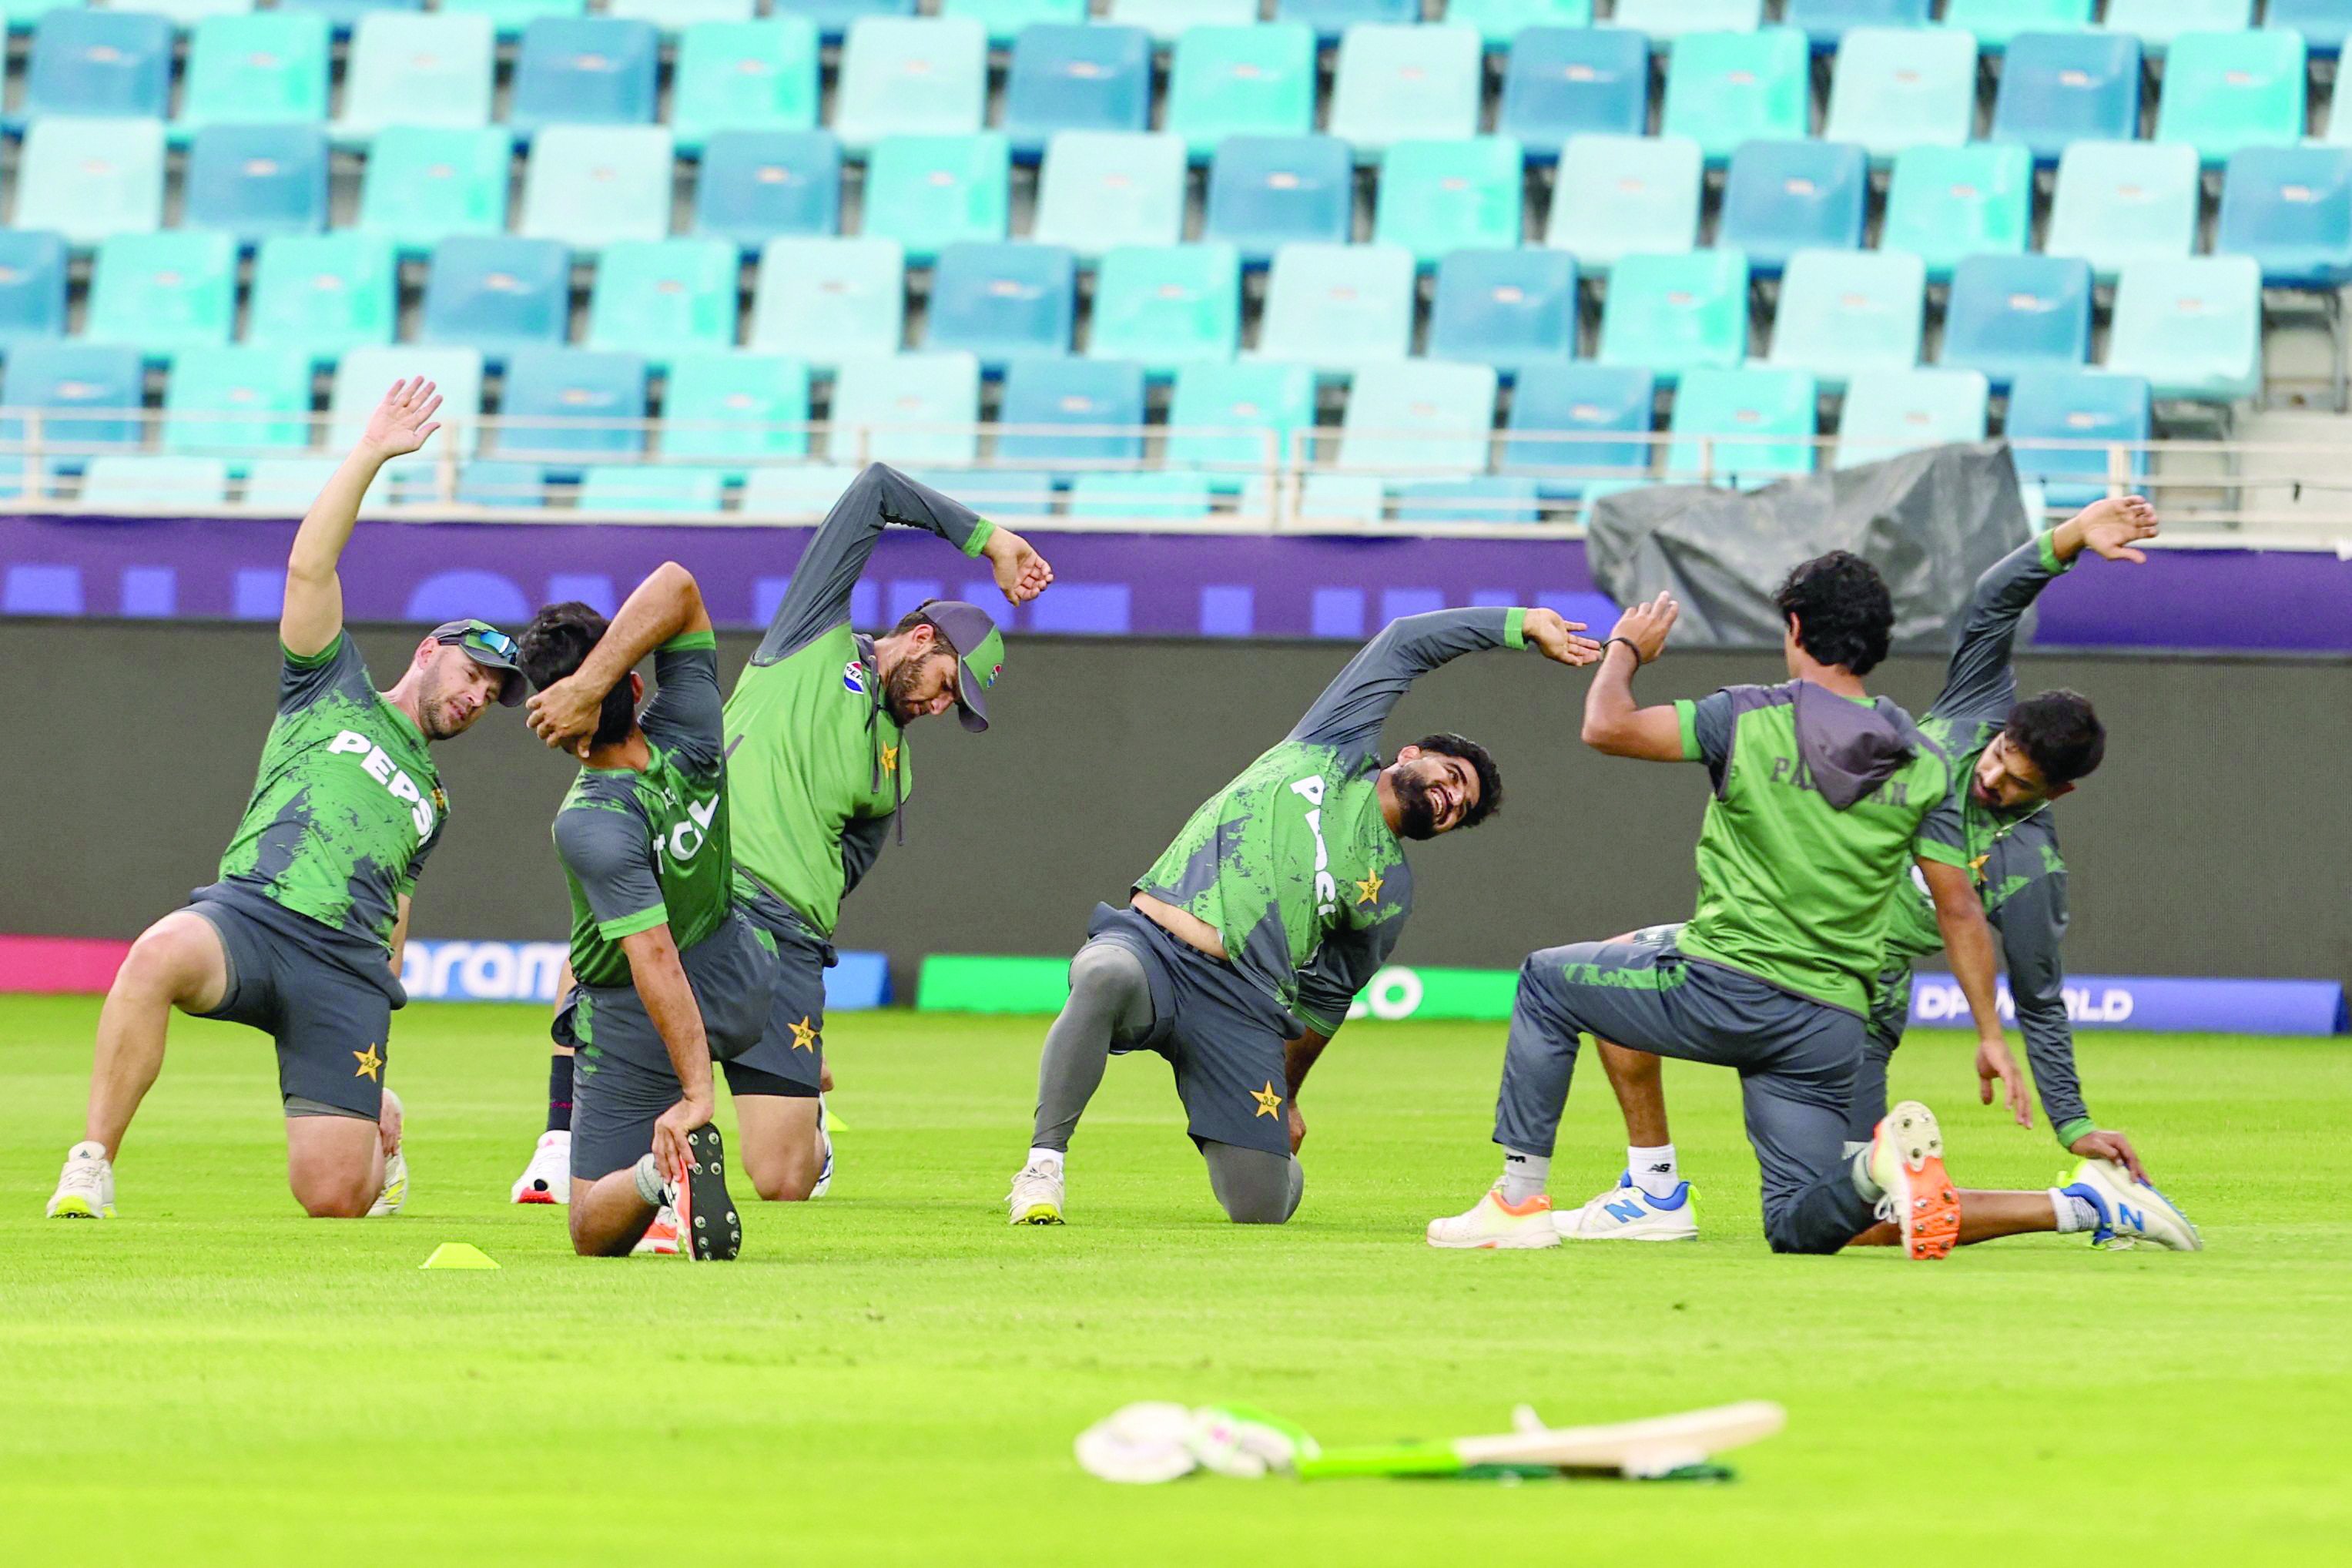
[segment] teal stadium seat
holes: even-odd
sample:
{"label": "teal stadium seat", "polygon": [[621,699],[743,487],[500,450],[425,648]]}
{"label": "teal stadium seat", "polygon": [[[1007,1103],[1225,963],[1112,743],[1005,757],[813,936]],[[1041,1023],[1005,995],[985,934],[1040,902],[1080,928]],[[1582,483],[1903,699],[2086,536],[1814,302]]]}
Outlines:
{"label": "teal stadium seat", "polygon": [[1181,34],[1172,51],[1164,121],[1166,131],[1184,138],[1192,161],[1205,161],[1225,137],[1303,137],[1314,132],[1318,65],[1313,29],[1294,24],[1194,26]]}
{"label": "teal stadium seat", "polygon": [[[246,508],[275,517],[300,518],[340,465],[334,458],[289,457],[256,459],[248,465],[240,503]],[[390,487],[372,488],[362,501],[362,515],[381,511]]]}
{"label": "teal stadium seat", "polygon": [[659,36],[651,24],[607,16],[575,19],[541,19],[526,26],[512,77],[507,121],[524,137],[551,125],[643,125],[654,121],[657,103]]}
{"label": "teal stadium seat", "polygon": [[614,17],[649,22],[671,37],[696,25],[740,23],[753,20],[763,8],[757,0],[605,0],[605,14]]}
{"label": "teal stadium seat", "polygon": [[1162,470],[1133,473],[1081,473],[1073,479],[1067,510],[1072,517],[1100,518],[1131,518],[1159,521],[1199,520],[1210,516],[1214,509],[1214,487],[1208,477],[1196,472]]}
{"label": "teal stadium seat", "polygon": [[139,446],[142,433],[138,415],[142,400],[146,367],[141,351],[127,345],[93,344],[84,342],[37,342],[17,345],[0,370],[0,407],[39,411],[38,422],[11,418],[0,422],[0,442],[38,441],[49,450],[46,460],[55,468],[74,472],[94,450]]}
{"label": "teal stadium seat", "polygon": [[583,349],[535,347],[518,351],[509,357],[503,378],[497,443],[499,458],[548,463],[551,478],[559,479],[599,460],[641,455],[646,437],[641,423],[646,414],[646,365],[639,356]]}
{"label": "teal stadium seat", "polygon": [[369,142],[389,127],[477,131],[491,122],[496,73],[494,23],[487,15],[380,13],[362,18],[353,32],[345,76],[343,111],[335,127],[337,138],[349,142]]}
{"label": "teal stadium seat", "polygon": [[[211,16],[247,15],[256,9],[260,0],[142,0],[136,9],[167,18],[184,30]],[[0,0],[0,21],[14,25],[19,16],[28,22],[54,6],[59,0]]]}
{"label": "teal stadium seat", "polygon": [[1150,34],[1140,28],[1097,24],[1037,26],[1025,30],[1013,46],[1003,96],[1001,124],[1016,156],[1025,163],[1037,159],[1053,135],[1068,131],[1144,132],[1150,126],[1154,51]]}
{"label": "teal stadium seat", "polygon": [[1444,16],[1448,22],[1477,27],[1488,50],[1507,49],[1520,32],[1532,26],[1579,28],[1590,26],[1593,20],[1593,0],[1450,0]]}
{"label": "teal stadium seat", "polygon": [[1577,363],[1527,367],[1516,381],[1500,469],[1533,476],[1543,496],[1571,500],[1585,496],[1593,485],[1646,480],[1654,465],[1646,437],[1654,426],[1656,384],[1650,372],[1635,367]]}
{"label": "teal stadium seat", "polygon": [[689,156],[702,152],[712,135],[728,131],[810,131],[817,126],[821,94],[818,35],[813,23],[804,17],[780,17],[761,21],[705,21],[687,27],[677,45],[670,122],[678,151]]}
{"label": "teal stadium seat", "polygon": [[270,236],[319,233],[327,226],[331,158],[323,126],[215,123],[194,132],[186,162],[183,221],[186,226],[225,231],[250,245]]}
{"label": "teal stadium seat", "polygon": [[1945,444],[1977,442],[1985,439],[1990,391],[1987,378],[1978,372],[1940,368],[1874,368],[1856,372],[1847,384],[1836,451],[1836,467],[1851,468]]}
{"label": "teal stadium seat", "polygon": [[2186,35],[2242,32],[2253,27],[2253,0],[2107,0],[2104,26],[2110,32],[2136,35],[2149,56],[2162,56]]}
{"label": "teal stadium seat", "polygon": [[1181,138],[1165,133],[1072,131],[1056,133],[1048,143],[1040,177],[1033,237],[1039,242],[1068,247],[1089,263],[1119,246],[1173,246],[1183,237],[1188,154]]}
{"label": "teal stadium seat", "polygon": [[334,368],[330,396],[331,423],[326,445],[338,453],[355,444],[388,386],[404,378],[419,375],[435,384],[444,404],[438,416],[446,427],[433,447],[395,461],[396,468],[415,471],[439,460],[438,447],[460,462],[472,457],[479,446],[484,380],[482,355],[472,347],[402,344],[355,349],[345,353]]}
{"label": "teal stadium seat", "polygon": [[1969,32],[1976,38],[1980,53],[2002,53],[2020,34],[2088,30],[2092,24],[2095,0],[1947,0],[1944,25]]}
{"label": "teal stadium seat", "polygon": [[855,22],[875,16],[912,16],[918,9],[918,0],[772,0],[772,8],[776,15],[805,16],[814,20],[828,41],[838,40]]}
{"label": "teal stadium seat", "polygon": [[11,227],[23,230],[50,230],[62,234],[76,248],[87,248],[113,234],[151,232],[161,226],[164,196],[165,142],[163,122],[158,119],[36,120],[23,138],[16,184],[16,204]]}
{"label": "teal stadium seat", "polygon": [[2087,259],[2101,281],[2110,280],[2129,261],[2187,257],[2195,247],[2202,196],[2198,152],[2187,143],[2081,142],[2069,146],[2060,163],[2042,249],[2049,256]]}
{"label": "teal stadium seat", "polygon": [[694,233],[728,239],[745,251],[755,252],[769,239],[782,235],[832,235],[839,228],[843,163],[839,144],[828,131],[724,131],[714,133],[703,147],[697,175]]}
{"label": "teal stadium seat", "polygon": [[1763,0],[1615,0],[1613,25],[1644,33],[1655,43],[1678,47],[1681,40],[1695,33],[1755,32],[1763,25]]}
{"label": "teal stadium seat", "polygon": [[876,143],[866,167],[863,232],[868,236],[899,241],[910,261],[927,264],[941,247],[950,244],[1004,239],[1010,218],[1010,151],[1002,133],[984,132],[971,135],[890,136]]}
{"label": "teal stadium seat", "polygon": [[1076,272],[1075,258],[1066,247],[1015,242],[979,242],[943,247],[936,260],[926,317],[924,346],[931,351],[961,350],[977,353],[987,372],[994,374],[1013,360],[1068,354],[1076,320]]}
{"label": "teal stadium seat", "polygon": [[1816,451],[1811,441],[1818,434],[1818,390],[1812,375],[1791,368],[1695,368],[1683,376],[1676,394],[1669,428],[1677,438],[1668,447],[1665,468],[1667,482],[1709,482],[1747,488],[1814,471]]}
{"label": "teal stadium seat", "polygon": [[1264,264],[1283,244],[1311,241],[1347,244],[1353,230],[1355,169],[1351,153],[1344,142],[1328,136],[1232,137],[1219,145],[1209,175],[1203,226],[1205,238],[1233,242],[1250,264]]}
{"label": "teal stadium seat", "polygon": [[1005,370],[994,462],[1065,472],[1082,466],[1139,464],[1144,456],[1146,377],[1139,364],[1114,360],[1031,357],[1015,360]]}
{"label": "teal stadium seat", "polygon": [[2263,385],[2261,271],[2251,256],[2219,256],[2131,262],[2123,268],[2117,280],[2105,369],[2146,378],[2157,398],[2230,402],[2256,396]]}
{"label": "teal stadium seat", "polygon": [[234,458],[257,449],[303,450],[311,445],[310,414],[313,366],[310,355],[303,350],[243,344],[184,350],[175,357],[165,388],[163,446],[168,451],[225,454]]}
{"label": "teal stadium seat", "polygon": [[718,468],[738,483],[752,465],[804,458],[809,449],[810,380],[807,363],[789,356],[742,352],[692,352],[675,354],[669,363],[662,405],[661,450],[665,458],[689,459]]}
{"label": "teal stadium seat", "polygon": [[1544,27],[1523,32],[1512,42],[1496,117],[1497,132],[1518,138],[1533,160],[1556,160],[1564,142],[1576,134],[1596,132],[1642,136],[1648,129],[1651,63],[1648,39],[1622,28]]}
{"label": "teal stadium seat", "polygon": [[62,236],[51,233],[0,229],[0,353],[22,342],[55,340],[64,335],[68,319],[68,250]]}
{"label": "teal stadium seat", "polygon": [[2090,266],[2079,258],[2031,254],[1966,258],[1953,269],[1939,353],[1944,365],[1979,371],[1998,386],[2039,371],[2077,369],[2084,363],[2091,343],[2094,284]]}
{"label": "teal stadium seat", "polygon": [[2183,33],[2167,59],[2158,111],[2157,140],[2191,143],[2208,166],[2222,164],[2242,146],[2292,145],[2304,137],[2306,119],[2306,49],[2299,32],[2268,30],[2236,33]]}
{"label": "teal stadium seat", "polygon": [[740,514],[748,521],[811,522],[822,519],[859,475],[859,468],[842,463],[755,468],[747,476],[740,500]]}
{"label": "teal stadium seat", "polygon": [[[2074,447],[2063,443],[2087,442],[2146,443],[2151,435],[2149,388],[2141,377],[2073,368],[2020,374],[2010,394],[2004,427],[2021,479],[2042,485],[2050,505],[2084,507],[2106,494],[2114,453],[2094,446]],[[2126,484],[2137,484],[2147,470],[2147,452],[2125,453]]]}
{"label": "teal stadium seat", "polygon": [[1784,0],[1783,12],[1788,24],[1804,31],[1816,52],[1832,52],[1853,31],[1868,27],[1918,28],[1929,25],[1930,0]]}
{"label": "teal stadium seat", "polygon": [[1831,140],[1858,143],[1869,149],[1874,163],[1884,165],[1906,148],[1917,146],[1959,147],[1972,135],[1977,97],[1977,55],[1972,35],[1949,28],[1864,27],[1849,31],[1837,53],[1822,135]]}
{"label": "teal stadium seat", "polygon": [[1690,250],[1697,241],[1705,167],[1700,143],[1686,136],[1581,135],[1570,138],[1561,152],[1544,244],[1573,253],[1581,270],[1602,275],[1623,255],[1665,255]]}
{"label": "teal stadium seat", "polygon": [[1374,160],[1397,142],[1468,138],[1478,133],[1484,82],[1483,42],[1475,27],[1364,24],[1349,27],[1340,42],[1328,118],[1328,133],[1352,143],[1360,160]]}
{"label": "teal stadium seat", "polygon": [[668,232],[673,197],[672,141],[667,129],[654,126],[551,125],[532,139],[527,164],[520,232],[528,237],[557,239],[578,249],[593,250],[621,240],[660,238]]}
{"label": "teal stadium seat", "polygon": [[[991,45],[999,47],[1009,47],[1024,27],[1034,25],[1066,25],[1083,23],[1087,18],[1088,0],[943,0],[938,10],[942,16],[977,20],[986,28]],[[1114,15],[1113,21],[1126,20]],[[1182,0],[1192,5],[1197,0]]]}
{"label": "teal stadium seat", "polygon": [[1871,187],[1869,162],[1864,150],[1855,145],[1810,140],[1796,142],[1750,142],[1734,153],[1726,178],[1717,228],[1717,243],[1742,248],[1759,275],[1777,275],[1793,253],[1810,247],[1856,247],[1863,243]]}
{"label": "teal stadium seat", "polygon": [[1170,406],[1165,452],[1168,464],[1195,466],[1230,478],[1289,458],[1293,432],[1312,427],[1316,422],[1316,377],[1310,366],[1258,362],[1191,363],[1177,369]]}
{"label": "teal stadium seat", "polygon": [[1597,359],[1603,364],[1635,366],[1651,370],[1664,385],[1690,369],[1737,367],[1747,353],[1748,267],[1742,252],[1717,249],[1683,254],[1627,256],[1619,258],[1604,300]]}
{"label": "teal stadium seat", "polygon": [[1920,258],[1899,251],[1815,250],[1801,251],[1790,259],[1783,278],[1769,361],[1773,367],[1807,371],[1833,391],[1858,371],[1868,368],[1910,368],[1919,362],[1924,325],[1926,275]]}
{"label": "teal stadium seat", "polygon": [[716,513],[722,510],[726,479],[719,470],[696,467],[643,464],[593,465],[584,470],[576,497],[576,510],[584,512]]}
{"label": "teal stadium seat", "polygon": [[[1234,27],[1254,26],[1259,18],[1259,0],[1110,0],[1108,16],[1114,23],[1145,28],[1161,44],[1175,44],[1188,30],[1202,26]],[[1077,0],[1078,19],[1083,19],[1086,7],[1083,0]],[[950,0],[950,10],[956,8],[956,0]]]}
{"label": "teal stadium seat", "polygon": [[425,342],[464,344],[478,350],[493,366],[518,348],[562,345],[570,328],[572,261],[571,251],[558,241],[499,235],[450,237],[435,247],[424,295],[418,337]]}
{"label": "teal stadium seat", "polygon": [[880,460],[901,466],[962,467],[977,461],[981,366],[976,355],[944,351],[850,360],[840,365],[833,386],[830,450],[836,460],[853,457],[859,462]]}
{"label": "teal stadium seat", "polygon": [[451,236],[502,234],[507,229],[513,148],[510,133],[503,127],[475,129],[393,126],[378,132],[369,151],[362,181],[357,227],[362,231],[389,238],[404,255],[420,255]]}
{"label": "teal stadium seat", "polygon": [[1754,140],[1795,141],[1810,135],[1810,52],[1804,36],[1796,29],[1778,26],[1752,32],[1687,32],[1679,37],[1668,59],[1661,128],[1664,133],[1696,140],[1710,163],[1723,163],[1740,144]]}
{"label": "teal stadium seat", "polygon": [[317,361],[331,361],[350,349],[393,342],[398,317],[398,261],[394,246],[383,237],[343,230],[334,234],[277,236],[261,244],[255,263],[246,341],[256,345],[286,347],[310,353]]}
{"label": "teal stadium seat", "polygon": [[1281,20],[1301,22],[1316,28],[1319,38],[1327,44],[1339,40],[1347,29],[1361,24],[1408,25],[1420,21],[1423,7],[1419,0],[1276,0],[1275,14]]}
{"label": "teal stadium seat", "polygon": [[876,17],[853,24],[842,52],[832,128],[850,152],[860,154],[887,136],[953,137],[981,132],[985,120],[988,83],[986,28],[968,17],[910,18]]}
{"label": "teal stadium seat", "polygon": [[673,353],[730,349],[737,340],[740,251],[734,244],[716,238],[675,238],[620,242],[606,247],[599,259],[589,309],[586,346],[641,354],[656,369],[666,366]]}
{"label": "teal stadium seat", "polygon": [[179,128],[185,131],[217,122],[320,122],[328,119],[331,32],[324,17],[295,12],[269,12],[205,18],[192,30],[184,74]]}
{"label": "teal stadium seat", "polygon": [[1230,361],[1238,350],[1241,310],[1239,255],[1230,244],[1116,247],[1101,257],[1094,288],[1087,352],[1090,357],[1134,361],[1154,374],[1168,374],[1187,364]]}
{"label": "teal stadium seat", "polygon": [[440,13],[482,16],[489,19],[502,39],[518,39],[530,23],[541,17],[575,18],[587,15],[588,0],[438,0]]}
{"label": "teal stadium seat", "polygon": [[47,11],[35,23],[29,59],[23,79],[22,116],[35,121],[50,116],[163,117],[169,104],[174,39],[172,23],[157,16],[60,7]]}
{"label": "teal stadium seat", "polygon": [[226,345],[233,336],[237,310],[239,247],[228,236],[185,230],[113,236],[100,243],[94,253],[83,337],[87,342],[137,346],[152,359],[168,363],[179,350]]}
{"label": "teal stadium seat", "polygon": [[1456,249],[1444,257],[1437,266],[1426,353],[1430,358],[1489,364],[1508,376],[1526,367],[1559,363],[1574,357],[1578,349],[1577,268],[1572,257],[1549,248]]}
{"label": "teal stadium seat", "polygon": [[1496,372],[1488,365],[1412,361],[1366,366],[1352,380],[1335,466],[1343,470],[1377,472],[1388,476],[1444,477],[1485,472],[1487,463],[1497,384]]}
{"label": "teal stadium seat", "polygon": [[1449,251],[1464,247],[1510,247],[1521,243],[1523,221],[1524,156],[1519,142],[1503,136],[1438,142],[1408,141],[1392,143],[1381,169],[1373,240],[1403,246],[1425,269]]}
{"label": "teal stadium seat", "polygon": [[95,456],[89,464],[79,495],[80,504],[96,511],[152,511],[183,508],[209,508],[226,504],[228,487],[227,465],[221,459],[198,456],[121,453]]}
{"label": "teal stadium seat", "polygon": [[1411,251],[1391,245],[1346,246],[1299,244],[1282,247],[1273,259],[1256,351],[1258,358],[1305,363],[1329,374],[1346,374],[1370,364],[1404,359],[1410,353],[1414,319],[1416,267]]}
{"label": "teal stadium seat", "polygon": [[1960,258],[1978,254],[2019,254],[2027,250],[2032,228],[2034,165],[2031,150],[2019,143],[1980,142],[1957,148],[1921,146],[1899,152],[1894,159],[1880,247],[1920,255],[1931,281],[1945,281]]}
{"label": "teal stadium seat", "polygon": [[896,241],[868,237],[856,238],[781,237],[764,247],[758,271],[749,345],[753,351],[797,357],[822,370],[845,361],[895,354],[902,346],[905,308],[905,251]]}

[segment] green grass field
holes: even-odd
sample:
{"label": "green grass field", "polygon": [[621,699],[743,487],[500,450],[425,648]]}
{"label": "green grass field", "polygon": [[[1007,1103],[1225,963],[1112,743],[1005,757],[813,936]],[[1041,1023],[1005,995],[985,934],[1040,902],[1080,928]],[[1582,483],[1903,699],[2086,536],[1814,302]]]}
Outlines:
{"label": "green grass field", "polygon": [[[1441,1255],[1420,1243],[1424,1219],[1467,1205],[1496,1167],[1486,1131],[1501,1038],[1494,1027],[1361,1024],[1343,1037],[1309,1088],[1307,1204],[1286,1229],[1236,1229],[1217,1215],[1158,1059],[1117,1061],[1075,1148],[1069,1227],[1008,1230],[999,1197],[1024,1147],[1038,1023],[884,1013],[835,1020],[841,1175],[819,1204],[750,1210],[745,1258],[731,1267],[572,1258],[560,1211],[503,1202],[540,1124],[546,1060],[535,1010],[420,1005],[400,1019],[392,1075],[408,1104],[414,1196],[392,1221],[306,1222],[287,1197],[268,1044],[243,1029],[186,1022],[119,1164],[121,1219],[70,1226],[37,1217],[81,1112],[94,1001],[5,999],[0,1014],[0,1510],[12,1563],[1691,1563],[1711,1548],[1748,1562],[2207,1563],[2257,1542],[2269,1561],[2338,1561],[2352,1518],[2352,1243],[2340,1205],[2352,1173],[2352,1053],[2341,1042],[2091,1036],[2082,1052],[2094,1107],[2137,1135],[2158,1179],[2203,1226],[2206,1254],[2095,1253],[2074,1237],[1997,1244],[1921,1267],[1886,1252],[1792,1260],[1766,1252],[1730,1074],[1669,1066],[1677,1135],[1707,1233],[1696,1246]],[[1500,1430],[1520,1399],[1556,1420],[1613,1419],[1756,1395],[1785,1402],[1790,1424],[1726,1486],[1224,1481],[1114,1489],[1076,1468],[1072,1436],[1132,1398],[1249,1399],[1341,1443]],[[1897,1058],[1896,1087],[1943,1110],[1955,1173],[1970,1185],[2046,1185],[2062,1154],[1974,1105],[1963,1042],[1922,1035]],[[1574,1202],[1616,1173],[1622,1140],[1596,1073],[1573,1096],[1555,1187]],[[441,1240],[480,1245],[500,1272],[419,1272]]]}

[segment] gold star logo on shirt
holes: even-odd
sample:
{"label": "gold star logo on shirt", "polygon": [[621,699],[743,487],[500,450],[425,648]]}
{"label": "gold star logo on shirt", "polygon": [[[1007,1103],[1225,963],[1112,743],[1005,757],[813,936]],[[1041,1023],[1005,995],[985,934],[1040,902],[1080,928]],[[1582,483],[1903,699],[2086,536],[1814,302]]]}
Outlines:
{"label": "gold star logo on shirt", "polygon": [[1283,1098],[1273,1090],[1269,1079],[1262,1091],[1251,1091],[1249,1096],[1257,1105],[1253,1118],[1260,1116],[1273,1118],[1276,1117]]}
{"label": "gold star logo on shirt", "polygon": [[820,1031],[812,1026],[810,1016],[805,1015],[803,1019],[790,1026],[793,1037],[791,1048],[798,1050],[813,1050]]}
{"label": "gold star logo on shirt", "polygon": [[1358,880],[1355,884],[1359,889],[1359,895],[1355,902],[1360,904],[1377,902],[1384,882],[1376,870],[1368,879]]}
{"label": "gold star logo on shirt", "polygon": [[378,1053],[376,1046],[372,1042],[364,1051],[352,1053],[358,1063],[354,1077],[364,1077],[380,1083],[384,1058]]}
{"label": "gold star logo on shirt", "polygon": [[1973,880],[1980,885],[1983,881],[1985,869],[1990,858],[1990,852],[1974,857],[1968,864]]}
{"label": "gold star logo on shirt", "polygon": [[900,749],[898,746],[885,745],[881,752],[883,770],[887,773],[895,772]]}

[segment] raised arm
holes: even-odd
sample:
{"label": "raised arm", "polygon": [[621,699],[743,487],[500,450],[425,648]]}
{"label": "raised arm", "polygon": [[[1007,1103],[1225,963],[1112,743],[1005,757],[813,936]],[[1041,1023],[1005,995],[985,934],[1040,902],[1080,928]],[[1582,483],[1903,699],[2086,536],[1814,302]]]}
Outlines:
{"label": "raised arm", "polygon": [[385,462],[417,450],[440,426],[432,417],[442,403],[434,384],[419,377],[395,383],[372,415],[359,442],[345,458],[305,514],[289,552],[279,634],[286,650],[299,658],[314,656],[333,644],[343,627],[343,607],[338,571],[340,558],[352,532],[365,492]]}
{"label": "raised arm", "polygon": [[2158,534],[2158,514],[2146,499],[2136,495],[2101,500],[2059,527],[2026,543],[1988,569],[1979,580],[1943,690],[1930,710],[1939,717],[1994,721],[2005,718],[2016,694],[2012,660],[2016,630],[2024,613],[2048,584],[2065,573],[2085,548],[2107,559],[2144,563],[2147,557],[2134,543]]}
{"label": "raised arm", "polygon": [[572,750],[594,731],[601,704],[612,689],[649,655],[683,634],[709,632],[712,626],[694,576],[679,563],[668,561],[646,577],[628,597],[578,670],[531,697],[527,705],[529,727],[552,748]]}
{"label": "raised arm", "polygon": [[1436,611],[1393,620],[1350,660],[1328,686],[1287,739],[1343,748],[1374,749],[1386,718],[1417,677],[1464,654],[1483,649],[1533,647],[1556,662],[1581,666],[1598,658],[1599,647],[1581,636],[1582,623],[1567,623],[1556,612],[1538,608],[1479,607]]}
{"label": "raised arm", "polygon": [[1602,646],[1601,663],[1588,689],[1581,734],[1582,742],[1603,754],[1659,762],[1694,761],[1700,753],[1686,745],[1683,710],[1677,703],[1639,708],[1632,691],[1634,671],[1659,657],[1680,608],[1670,595],[1662,593],[1654,601],[1625,610]]}

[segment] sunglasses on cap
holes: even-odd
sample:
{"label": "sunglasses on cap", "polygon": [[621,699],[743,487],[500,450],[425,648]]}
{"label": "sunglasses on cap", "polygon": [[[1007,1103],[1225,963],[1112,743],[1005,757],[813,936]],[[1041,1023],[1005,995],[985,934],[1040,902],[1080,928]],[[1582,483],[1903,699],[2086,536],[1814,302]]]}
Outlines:
{"label": "sunglasses on cap", "polygon": [[519,646],[513,637],[483,621],[476,619],[437,634],[435,639],[441,644],[461,647],[470,653],[484,654],[510,666],[519,658]]}

